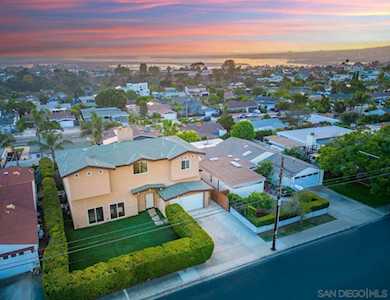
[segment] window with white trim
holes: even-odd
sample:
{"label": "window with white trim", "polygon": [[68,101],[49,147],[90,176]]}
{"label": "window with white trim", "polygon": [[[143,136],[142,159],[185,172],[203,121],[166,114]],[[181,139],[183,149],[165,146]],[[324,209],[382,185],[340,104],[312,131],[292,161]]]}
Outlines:
{"label": "window with white trim", "polygon": [[182,160],[181,163],[181,169],[184,170],[189,169],[190,167],[190,160],[186,159],[188,160]]}
{"label": "window with white trim", "polygon": [[139,174],[146,173],[148,171],[147,162],[146,160],[142,160],[135,162],[133,166],[133,173],[135,174]]}
{"label": "window with white trim", "polygon": [[116,219],[116,218],[125,216],[124,203],[122,202],[123,203],[112,204],[110,205],[110,209],[111,219]]}
{"label": "window with white trim", "polygon": [[104,221],[103,207],[99,207],[97,208],[90,209],[89,208],[88,213],[89,224],[93,224],[95,223]]}

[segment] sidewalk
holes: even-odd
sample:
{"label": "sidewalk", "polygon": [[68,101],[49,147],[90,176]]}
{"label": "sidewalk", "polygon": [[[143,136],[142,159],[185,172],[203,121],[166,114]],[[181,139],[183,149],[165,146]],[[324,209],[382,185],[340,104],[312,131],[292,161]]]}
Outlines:
{"label": "sidewalk", "polygon": [[102,298],[106,300],[127,300],[156,299],[167,293],[219,276],[284,250],[360,225],[377,220],[384,216],[385,212],[371,208],[354,200],[350,199],[324,187],[320,187],[312,190],[330,201],[329,215],[335,216],[335,220],[277,240],[277,252],[271,252],[271,242],[266,242],[249,230],[234,217],[214,203],[208,208],[199,210],[191,213],[205,230],[211,235],[215,243],[215,249],[211,259],[204,264],[185,270],[143,283]]}

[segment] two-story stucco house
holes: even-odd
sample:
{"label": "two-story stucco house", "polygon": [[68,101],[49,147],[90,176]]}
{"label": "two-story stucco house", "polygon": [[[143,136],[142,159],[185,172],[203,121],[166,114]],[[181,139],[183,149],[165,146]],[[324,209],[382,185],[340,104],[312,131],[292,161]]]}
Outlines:
{"label": "two-story stucco house", "polygon": [[177,137],[163,137],[151,139],[125,142],[57,152],[57,164],[63,181],[75,229],[136,215],[140,212],[153,207],[158,208],[164,215],[167,204],[178,203],[188,210],[198,209],[208,205],[210,186],[201,180],[199,170],[199,165],[203,152]]}

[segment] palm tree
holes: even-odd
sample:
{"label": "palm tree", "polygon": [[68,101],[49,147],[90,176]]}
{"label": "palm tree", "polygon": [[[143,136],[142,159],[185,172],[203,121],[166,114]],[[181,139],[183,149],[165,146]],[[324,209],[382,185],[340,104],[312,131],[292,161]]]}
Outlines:
{"label": "palm tree", "polygon": [[177,134],[178,132],[178,128],[176,123],[170,120],[164,120],[162,124],[162,131],[164,136],[172,136]]}
{"label": "palm tree", "polygon": [[[17,166],[19,166],[19,159],[20,157],[16,151],[13,145],[14,141],[15,143],[15,137],[14,139],[13,135],[9,134],[0,133],[0,148],[10,148],[13,155],[12,160],[14,157],[16,153],[16,156]],[[5,168],[7,163],[7,158],[6,158],[2,167],[0,163],[0,167],[1,167]]]}
{"label": "palm tree", "polygon": [[47,150],[50,151],[53,161],[56,162],[55,151],[58,150],[62,149],[65,144],[73,143],[72,142],[68,140],[64,140],[62,135],[60,132],[56,131],[48,131],[43,133],[43,141],[45,142],[41,142],[39,146],[40,146],[41,151]]}
{"label": "palm tree", "polygon": [[95,113],[92,113],[90,122],[85,122],[81,123],[82,135],[88,135],[91,137],[92,141],[93,144],[98,145],[102,144],[104,126],[103,121],[104,120]]}

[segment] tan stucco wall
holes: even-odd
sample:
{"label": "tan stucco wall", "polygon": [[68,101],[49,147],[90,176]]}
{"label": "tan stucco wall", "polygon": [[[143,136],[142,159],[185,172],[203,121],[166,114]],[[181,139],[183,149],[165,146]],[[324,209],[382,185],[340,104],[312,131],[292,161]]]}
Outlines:
{"label": "tan stucco wall", "polygon": [[[143,197],[145,193],[139,196],[131,194],[131,190],[135,188],[148,184],[159,184],[170,185],[178,182],[198,180],[200,179],[198,168],[199,164],[199,155],[189,153],[171,160],[148,161],[148,172],[143,174],[133,174],[133,165],[127,166],[119,167],[114,170],[103,169],[103,174],[99,174],[98,169],[94,168],[89,168],[78,172],[79,176],[70,175],[64,179],[65,190],[67,194],[70,207],[75,228],[81,228],[86,226],[90,226],[88,222],[88,209],[100,207],[103,207],[104,216],[105,222],[110,221],[109,205],[121,202],[125,202],[125,217],[132,216],[145,209]],[[186,170],[181,170],[181,160],[185,158],[190,158],[190,169]],[[161,211],[165,211],[165,204],[161,204],[158,200],[155,204]],[[88,171],[91,175],[87,176]]]}

